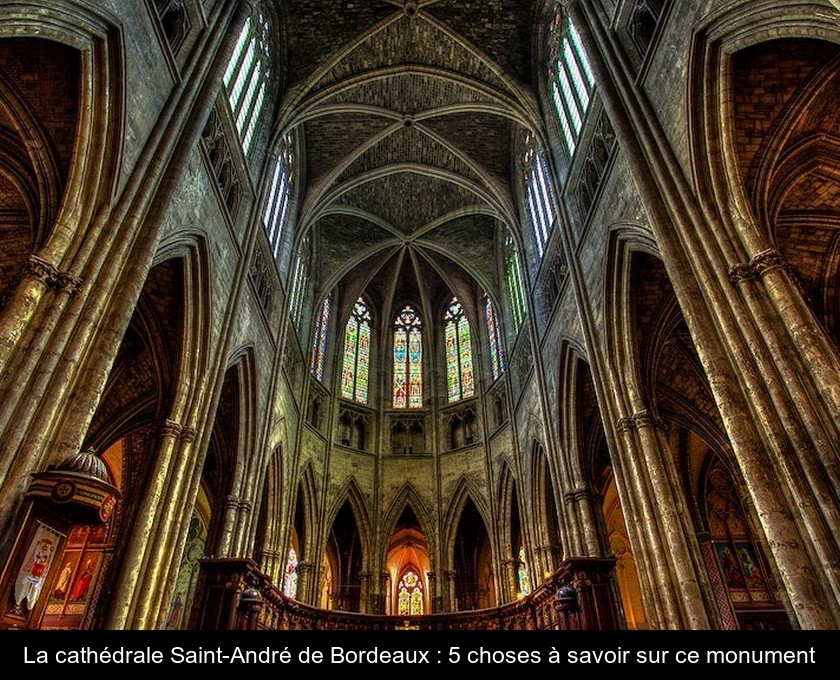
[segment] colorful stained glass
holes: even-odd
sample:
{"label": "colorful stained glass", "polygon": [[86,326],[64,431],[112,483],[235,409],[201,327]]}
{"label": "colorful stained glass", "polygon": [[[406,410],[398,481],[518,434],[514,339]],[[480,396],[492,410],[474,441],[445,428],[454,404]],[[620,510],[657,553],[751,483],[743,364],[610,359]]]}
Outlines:
{"label": "colorful stained glass", "polygon": [[470,397],[474,395],[474,379],[472,361],[470,328],[468,321],[461,305],[454,297],[444,313],[445,328],[444,332],[447,370],[447,380],[448,400],[451,402]]}
{"label": "colorful stained glass", "polygon": [[318,381],[322,381],[324,373],[324,360],[328,336],[330,309],[330,298],[329,296],[324,299],[320,313],[315,323],[315,328],[312,347],[311,364],[311,371]]}
{"label": "colorful stained glass", "polygon": [[457,335],[454,322],[451,321],[446,324],[445,331],[445,342],[447,369],[447,380],[448,398],[450,402],[460,398],[460,390],[459,367],[457,344]]}
{"label": "colorful stained glass", "polygon": [[422,584],[418,576],[412,571],[407,571],[400,581],[398,589],[398,614],[404,616],[415,616],[423,614],[423,589]]}
{"label": "colorful stained glass", "polygon": [[398,408],[422,408],[423,404],[422,377],[422,327],[419,317],[410,306],[406,306],[395,319],[394,331],[393,407]]}
{"label": "colorful stained glass", "polygon": [[464,314],[458,322],[459,356],[461,379],[461,392],[462,398],[468,398],[474,396],[474,379],[472,362],[471,343],[471,337],[469,323]]}
{"label": "colorful stained glass", "polygon": [[503,369],[503,359],[500,330],[494,307],[489,296],[485,294],[484,299],[486,327],[487,327],[488,341],[490,351],[491,367],[494,380],[499,378]]}
{"label": "colorful stained glass", "polygon": [[518,557],[519,562],[518,573],[518,581],[519,591],[522,595],[526,595],[531,592],[530,579],[527,566],[525,559],[525,554],[524,547],[520,546]]}
{"label": "colorful stained glass", "polygon": [[355,303],[353,312],[346,325],[343,359],[341,394],[343,398],[356,400],[361,403],[367,403],[370,342],[371,329],[370,324],[370,314],[363,299],[359,298]]}
{"label": "colorful stained glass", "polygon": [[283,590],[284,594],[290,598],[295,598],[298,584],[298,575],[297,570],[298,564],[298,560],[295,549],[290,547],[287,563],[287,568],[285,573]]}

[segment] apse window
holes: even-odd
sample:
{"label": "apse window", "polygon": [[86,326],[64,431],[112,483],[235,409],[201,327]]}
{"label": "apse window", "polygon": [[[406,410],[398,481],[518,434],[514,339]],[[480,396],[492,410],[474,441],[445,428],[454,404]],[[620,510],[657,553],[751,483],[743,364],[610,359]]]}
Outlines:
{"label": "apse window", "polygon": [[444,325],[447,378],[448,402],[453,402],[474,396],[474,378],[471,345],[471,337],[469,323],[462,306],[454,297],[444,313]]}
{"label": "apse window", "polygon": [[367,403],[369,375],[371,331],[371,316],[364,299],[358,298],[345,328],[341,391],[341,396],[346,399],[353,400],[363,404]]}
{"label": "apse window", "polygon": [[504,367],[503,360],[501,333],[498,320],[493,303],[489,296],[485,293],[484,300],[485,321],[487,332],[490,357],[490,364],[494,381],[501,376]]}
{"label": "apse window", "polygon": [[594,79],[577,30],[570,18],[560,11],[556,15],[549,32],[549,67],[550,87],[555,108],[569,156],[573,154],[592,95]]}
{"label": "apse window", "polygon": [[411,306],[405,306],[397,316],[394,323],[393,338],[394,369],[393,378],[393,408],[422,408],[423,404],[422,375],[422,326],[420,318]]}
{"label": "apse window", "polygon": [[267,82],[270,76],[270,65],[268,43],[269,23],[263,15],[249,17],[243,27],[224,75],[224,82],[228,95],[228,99],[245,154],[248,152],[265,99]]}
{"label": "apse window", "polygon": [[327,345],[331,303],[329,295],[324,300],[319,314],[315,321],[314,334],[311,355],[311,369],[312,373],[318,381],[322,381],[324,374],[325,353]]}

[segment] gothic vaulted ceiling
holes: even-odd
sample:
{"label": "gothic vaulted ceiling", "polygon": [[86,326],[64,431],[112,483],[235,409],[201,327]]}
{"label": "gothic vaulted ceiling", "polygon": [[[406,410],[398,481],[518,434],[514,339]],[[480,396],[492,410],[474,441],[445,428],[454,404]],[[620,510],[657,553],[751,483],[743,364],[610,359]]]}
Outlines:
{"label": "gothic vaulted ceiling", "polygon": [[344,307],[364,291],[386,312],[406,299],[419,300],[428,314],[444,295],[456,294],[468,303],[475,289],[498,292],[497,267],[504,226],[518,224],[513,191],[512,160],[520,136],[527,130],[538,131],[540,118],[531,84],[535,1],[531,0],[296,0],[279,3],[285,46],[285,93],[279,112],[281,132],[296,132],[302,172],[298,234],[310,234],[319,269],[316,273],[324,294],[342,281]]}

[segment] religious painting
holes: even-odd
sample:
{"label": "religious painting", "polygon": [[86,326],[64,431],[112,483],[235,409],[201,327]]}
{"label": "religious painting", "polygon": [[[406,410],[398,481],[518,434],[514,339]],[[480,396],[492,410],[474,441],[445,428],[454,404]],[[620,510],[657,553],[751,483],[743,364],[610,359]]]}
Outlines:
{"label": "religious painting", "polygon": [[103,564],[108,534],[108,525],[76,525],[71,530],[63,553],[58,560],[57,573],[51,584],[48,602],[41,625],[42,628],[76,629],[82,627],[86,613],[93,599],[96,583]]}

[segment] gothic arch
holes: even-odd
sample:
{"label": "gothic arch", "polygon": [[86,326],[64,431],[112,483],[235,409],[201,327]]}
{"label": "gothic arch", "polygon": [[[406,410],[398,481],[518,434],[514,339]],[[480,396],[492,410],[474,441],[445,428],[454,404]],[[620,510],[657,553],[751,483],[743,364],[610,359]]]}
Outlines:
{"label": "gothic arch", "polygon": [[436,534],[434,530],[435,524],[433,516],[430,511],[428,506],[411,482],[405,482],[394,496],[383,515],[381,525],[383,529],[375,554],[385,556],[388,550],[388,546],[398,521],[406,508],[410,508],[420,524],[421,529],[426,539],[430,558],[434,568],[434,557],[436,553]]}
{"label": "gothic arch", "polygon": [[342,485],[340,489],[335,495],[334,499],[326,515],[329,519],[325,526],[331,527],[342,507],[347,503],[352,511],[361,544],[362,554],[362,566],[367,569],[372,552],[372,542],[374,538],[367,502],[355,477],[349,477]]}
{"label": "gothic arch", "polygon": [[287,492],[283,477],[283,444],[277,444],[269,454],[262,477],[262,489],[259,504],[255,509],[258,518],[255,524],[255,536],[252,554],[263,572],[269,575],[274,583],[280,583],[282,559],[284,552],[281,541],[282,531],[282,518],[284,514],[283,499]]}
{"label": "gothic arch", "polygon": [[288,509],[289,524],[286,545],[290,543],[293,526],[296,520],[297,508],[301,508],[302,514],[301,520],[304,528],[304,537],[302,537],[301,554],[302,559],[314,560],[315,556],[316,527],[318,526],[319,508],[316,481],[313,464],[309,461],[305,466],[298,478],[297,493],[293,496]]}
{"label": "gothic arch", "polygon": [[[489,526],[487,519],[490,515],[485,499],[476,485],[469,477],[462,475],[458,481],[452,494],[446,511],[443,516],[442,547],[445,565],[452,565],[455,546],[455,539],[462,513],[467,500],[471,500],[481,517],[485,527]],[[492,536],[489,530],[487,536]]]}
{"label": "gothic arch", "polygon": [[[19,2],[0,10],[0,39],[35,39],[59,44],[78,51],[80,78],[77,121],[72,157],[64,178],[57,182],[53,162],[45,155],[50,145],[40,148],[28,144],[38,174],[43,212],[38,230],[40,237],[36,243],[38,256],[60,270],[80,266],[80,262],[68,259],[81,255],[76,250],[89,235],[86,228],[100,206],[110,200],[117,189],[122,159],[124,132],[124,87],[123,38],[119,20],[105,9],[76,5],[72,11],[38,2]],[[35,132],[36,126],[25,125],[29,133]],[[1,106],[8,106],[10,101],[5,97]],[[86,201],[75,201],[80,196],[88,197]],[[73,201],[64,201],[67,196],[75,197]]]}
{"label": "gothic arch", "polygon": [[[444,566],[449,574],[447,606],[455,610],[472,609],[494,606],[497,601],[497,593],[502,584],[497,532],[489,532],[486,511],[477,505],[470,490],[471,484],[466,477],[461,477],[446,515],[445,525]],[[462,528],[465,522],[469,523],[461,540]]]}

